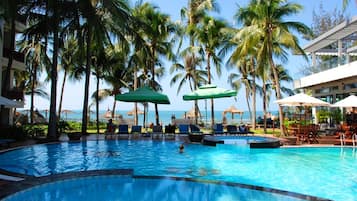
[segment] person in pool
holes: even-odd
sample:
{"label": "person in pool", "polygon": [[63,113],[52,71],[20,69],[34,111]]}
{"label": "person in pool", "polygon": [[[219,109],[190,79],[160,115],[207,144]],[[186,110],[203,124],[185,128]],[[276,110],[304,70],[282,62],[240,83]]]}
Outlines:
{"label": "person in pool", "polygon": [[183,153],[184,151],[184,145],[182,143],[179,147],[179,153]]}

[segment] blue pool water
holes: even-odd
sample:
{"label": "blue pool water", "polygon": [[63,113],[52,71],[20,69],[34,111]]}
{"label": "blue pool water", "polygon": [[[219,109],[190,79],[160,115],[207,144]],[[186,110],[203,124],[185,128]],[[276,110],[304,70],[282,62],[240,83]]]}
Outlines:
{"label": "blue pool water", "polygon": [[259,136],[215,136],[214,139],[221,140],[225,141],[224,142],[224,144],[231,144],[244,145],[253,142],[268,142],[276,139],[272,138]]}
{"label": "blue pool water", "polygon": [[3,200],[6,201],[38,201],[67,200],[78,200],[93,201],[104,200],[108,201],[137,200],[164,201],[162,200],[179,201],[206,200],[208,201],[251,200],[278,201],[297,201],[302,199],[300,199],[283,195],[231,186],[206,183],[200,183],[189,181],[179,181],[168,179],[134,178],[126,176],[97,176],[93,177],[67,180],[46,184],[17,193]]}
{"label": "blue pool water", "polygon": [[145,175],[172,176],[234,182],[273,188],[337,200],[357,200],[357,157],[356,150],[351,148],[291,148],[269,149],[250,149],[245,146],[221,145],[214,147],[195,144],[186,144],[184,153],[180,154],[178,150],[179,142],[139,141],[85,141],[78,143],[66,143],[47,145],[37,145],[0,154],[0,168],[8,171],[37,176],[41,176],[65,172],[88,170],[133,168],[135,175]]}

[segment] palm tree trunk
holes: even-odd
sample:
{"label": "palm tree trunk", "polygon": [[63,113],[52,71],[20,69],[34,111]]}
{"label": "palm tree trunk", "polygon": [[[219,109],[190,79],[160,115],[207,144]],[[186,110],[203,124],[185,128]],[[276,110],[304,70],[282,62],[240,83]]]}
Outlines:
{"label": "palm tree trunk", "polygon": [[263,79],[263,109],[264,125],[264,132],[266,135],[267,131],[267,120],[266,116],[267,112],[267,104],[266,102],[267,98],[266,83],[264,77]]}
{"label": "palm tree trunk", "polygon": [[[211,75],[210,68],[211,70],[210,65],[210,57],[211,55],[208,51],[207,56],[207,66],[208,80],[208,84],[211,84]],[[211,128],[213,128],[215,123],[214,107],[214,100],[212,97],[211,102]]]}
{"label": "palm tree trunk", "polygon": [[251,58],[251,65],[252,81],[252,103],[253,111],[251,119],[252,119],[252,129],[255,130],[256,128],[256,78],[255,69],[254,60],[252,56]]}
{"label": "palm tree trunk", "polygon": [[116,107],[116,102],[114,99],[112,110],[112,117],[114,120]]}
{"label": "palm tree trunk", "polygon": [[[136,90],[138,86],[136,85],[138,85],[137,74],[137,69],[135,64],[134,69],[134,90]],[[134,106],[135,113],[134,116],[134,124],[137,125],[138,125],[138,115],[137,108],[137,104],[135,101]]]}
{"label": "palm tree trunk", "polygon": [[99,77],[99,70],[97,70],[96,85],[96,124],[97,134],[100,134],[99,129],[99,86],[100,82]]}
{"label": "palm tree trunk", "polygon": [[250,114],[251,117],[251,110],[249,98],[249,91],[248,87],[245,87],[246,97],[246,99],[248,110]]}
{"label": "palm tree trunk", "polygon": [[63,99],[64,89],[66,81],[67,75],[67,70],[64,71],[62,86],[61,87],[61,91],[59,103],[58,114],[58,119],[62,118],[61,117],[62,103]]}
{"label": "palm tree trunk", "polygon": [[32,71],[33,73],[31,77],[32,77],[31,88],[31,98],[30,115],[30,124],[32,125],[34,122],[34,98],[35,84],[37,77],[37,65],[36,63],[33,67]]}
{"label": "palm tree trunk", "polygon": [[[273,71],[274,78],[274,82],[276,94],[276,99],[281,99],[281,94],[280,87],[279,76],[277,70],[273,61],[272,57],[270,55],[269,60],[269,62],[271,67]],[[279,105],[278,104],[279,116],[280,129],[283,134],[284,136],[285,134],[283,128],[283,114],[282,107]]]}
{"label": "palm tree trunk", "polygon": [[57,89],[57,68],[58,56],[59,42],[58,31],[59,25],[58,18],[57,9],[53,9],[54,14],[56,21],[54,25],[53,42],[53,53],[52,57],[51,78],[51,93],[50,104],[49,119],[48,134],[47,138],[53,140],[57,138],[57,133],[56,135],[57,129],[57,122],[56,109]]}
{"label": "palm tree trunk", "polygon": [[88,108],[89,89],[90,80],[91,64],[91,53],[90,49],[91,43],[91,27],[88,26],[86,42],[87,47],[86,48],[86,64],[85,75],[84,100],[83,106],[82,121],[82,131],[81,129],[82,135],[86,135],[87,133],[87,126],[88,120],[87,122]]}

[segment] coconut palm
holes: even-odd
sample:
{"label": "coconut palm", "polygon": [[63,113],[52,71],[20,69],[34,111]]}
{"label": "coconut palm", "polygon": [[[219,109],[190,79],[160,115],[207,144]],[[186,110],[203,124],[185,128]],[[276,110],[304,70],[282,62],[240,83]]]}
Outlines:
{"label": "coconut palm", "polygon": [[126,40],[124,35],[127,31],[126,27],[130,27],[127,24],[131,22],[129,12],[129,8],[127,2],[124,0],[117,0],[103,1],[97,0],[92,2],[84,1],[79,1],[79,9],[82,13],[81,18],[82,16],[84,22],[81,26],[81,29],[85,35],[86,58],[85,61],[86,65],[85,70],[85,86],[83,107],[82,120],[82,134],[86,134],[87,126],[88,102],[89,92],[89,84],[92,62],[92,44],[97,44],[94,46],[98,47],[107,45],[111,43],[110,35],[114,34],[119,41]]}
{"label": "coconut palm", "polygon": [[[207,12],[210,11],[219,11],[218,5],[215,0],[189,0],[186,8],[182,8],[181,11],[181,15],[182,19],[187,21],[186,25],[182,27],[186,27],[186,32],[189,37],[189,48],[185,49],[190,49],[192,55],[189,57],[184,57],[184,59],[186,59],[195,60],[196,54],[195,56],[196,51],[192,51],[195,47],[196,40],[198,39],[194,37],[194,36],[197,31],[197,26],[204,16],[207,16]],[[197,124],[197,120],[198,114],[198,102],[196,99],[194,102],[195,114],[195,118]],[[195,82],[200,80],[191,80],[194,82],[193,86],[195,91],[197,88],[198,84],[199,83]],[[195,65],[191,67],[193,71],[197,70]],[[185,63],[189,63],[191,61],[185,61]]]}
{"label": "coconut palm", "polygon": [[[304,23],[289,21],[285,21],[286,17],[287,17],[298,12],[303,8],[298,4],[292,3],[288,3],[284,0],[270,0],[266,1],[260,0],[252,0],[248,6],[248,7],[239,9],[237,15],[238,20],[245,22],[249,21],[251,23],[241,29],[240,36],[244,37],[244,42],[252,46],[259,47],[256,54],[258,62],[262,62],[267,61],[274,75],[273,85],[276,91],[277,99],[281,99],[281,92],[278,72],[273,57],[275,58],[286,59],[287,55],[287,50],[292,50],[297,51],[304,55],[304,50],[299,46],[297,37],[292,32],[293,30],[299,33],[308,35],[311,34],[310,30]],[[282,109],[279,105],[279,118],[281,131],[283,124],[283,114]]]}
{"label": "coconut palm", "polygon": [[[161,13],[157,8],[148,3],[139,3],[134,10],[134,15],[142,21],[144,25],[142,28],[143,29],[141,33],[142,37],[145,41],[145,43],[150,51],[149,53],[148,66],[151,72],[151,87],[155,89],[159,89],[154,85],[158,86],[155,77],[158,73],[156,67],[159,62],[158,58],[161,56],[166,56],[171,59],[172,55],[171,48],[172,50],[172,43],[169,39],[170,34],[176,31],[175,25],[171,21],[169,15]],[[157,104],[155,104],[155,110],[156,124],[159,125],[159,117]]]}
{"label": "coconut palm", "polygon": [[78,42],[73,36],[69,36],[64,42],[59,56],[60,60],[60,66],[63,72],[63,77],[60,95],[58,110],[58,119],[61,119],[61,115],[63,98],[65,85],[69,77],[72,80],[80,80],[81,78],[80,68],[78,66],[77,56],[78,52]]}
{"label": "coconut palm", "polygon": [[28,72],[30,72],[29,83],[31,84],[30,103],[30,124],[33,124],[34,110],[34,99],[35,91],[38,86],[37,85],[39,84],[38,77],[40,77],[43,68],[44,70],[46,65],[50,65],[50,60],[48,56],[47,56],[45,44],[44,44],[42,39],[43,39],[41,35],[33,35],[33,36],[29,38],[25,37],[22,41],[21,46],[21,50],[25,55],[25,61]]}
{"label": "coconut palm", "polygon": [[251,112],[250,99],[252,92],[252,79],[251,81],[249,70],[250,72],[250,67],[247,60],[243,60],[243,59],[235,63],[232,62],[234,61],[230,61],[232,66],[235,66],[237,70],[240,73],[234,73],[236,72],[231,73],[228,77],[228,81],[233,89],[238,90],[244,85],[245,91],[245,95],[248,108],[249,112]]}
{"label": "coconut palm", "polygon": [[[228,40],[227,34],[225,34],[224,29],[228,26],[225,21],[215,19],[214,17],[205,16],[199,25],[197,33],[196,31],[198,42],[204,47],[201,47],[206,56],[207,67],[206,65],[208,80],[208,84],[211,84],[212,79],[211,76],[211,59],[215,66],[216,72],[219,77],[221,74],[221,58],[216,53],[219,52],[219,48],[224,47]],[[212,127],[214,124],[214,101],[215,100],[211,99],[211,116],[212,122],[211,120]]]}

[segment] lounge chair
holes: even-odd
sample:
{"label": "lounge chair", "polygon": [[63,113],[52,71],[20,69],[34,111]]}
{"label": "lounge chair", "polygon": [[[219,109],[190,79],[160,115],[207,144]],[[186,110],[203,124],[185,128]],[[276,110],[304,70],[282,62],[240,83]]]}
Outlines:
{"label": "lounge chair", "polygon": [[175,134],[176,126],[170,125],[170,124],[166,126],[165,127],[165,133],[164,135],[165,139],[175,139]]}
{"label": "lounge chair", "polygon": [[223,124],[215,124],[213,128],[213,134],[216,135],[220,135],[224,134],[223,128]]}
{"label": "lounge chair", "polygon": [[163,131],[162,126],[158,125],[154,125],[152,129],[152,138],[160,138],[158,137],[163,136]]}
{"label": "lounge chair", "polygon": [[179,134],[189,134],[189,125],[185,124],[181,124],[178,126],[179,130]]}
{"label": "lounge chair", "polygon": [[193,134],[202,134],[203,133],[197,125],[191,124],[190,125],[190,133]]}
{"label": "lounge chair", "polygon": [[118,126],[118,134],[120,138],[120,136],[124,136],[128,137],[129,135],[128,125],[126,124],[122,124]]}
{"label": "lounge chair", "polygon": [[253,132],[249,131],[248,127],[245,125],[242,125],[238,126],[238,134],[242,135],[253,134],[255,134]]}
{"label": "lounge chair", "polygon": [[238,126],[232,125],[227,125],[226,129],[227,127],[227,134],[232,135],[237,135],[239,133],[237,127]]}
{"label": "lounge chair", "polygon": [[134,137],[135,136],[140,137],[137,135],[142,134],[142,133],[141,129],[142,131],[142,126],[138,125],[134,125],[131,127],[131,131],[130,134]]}

